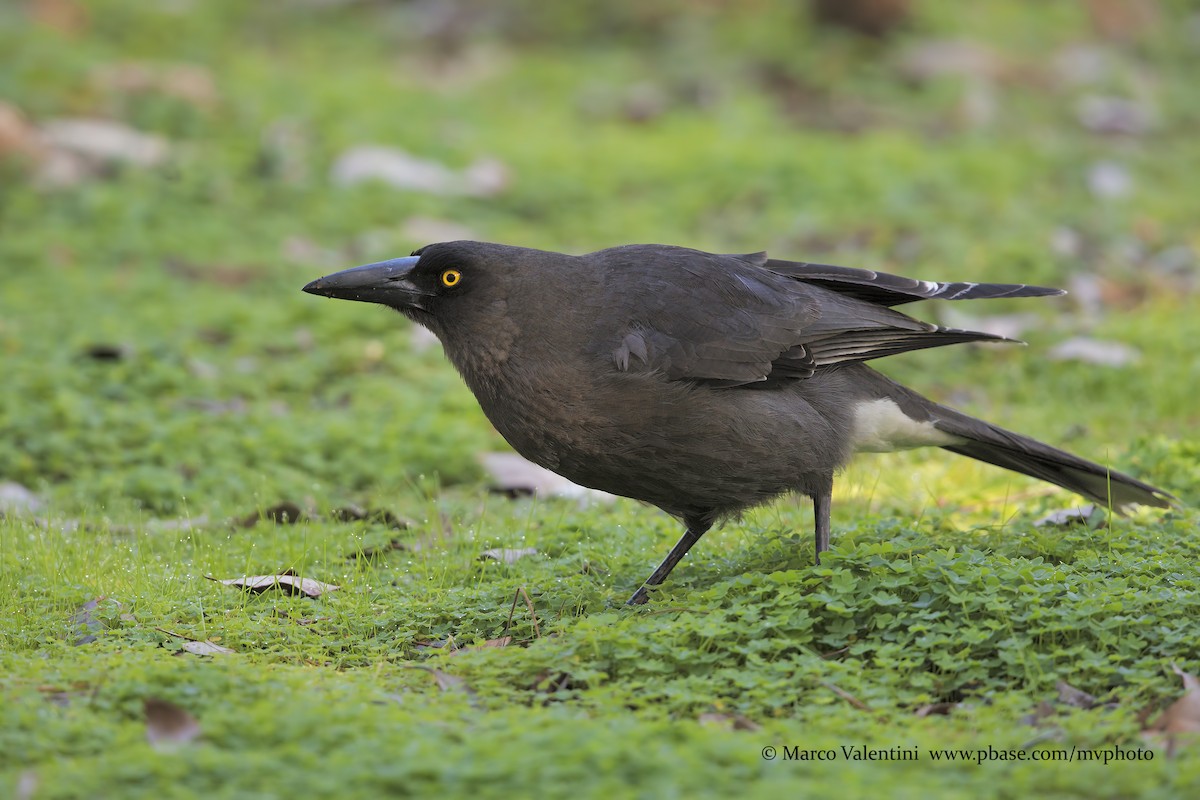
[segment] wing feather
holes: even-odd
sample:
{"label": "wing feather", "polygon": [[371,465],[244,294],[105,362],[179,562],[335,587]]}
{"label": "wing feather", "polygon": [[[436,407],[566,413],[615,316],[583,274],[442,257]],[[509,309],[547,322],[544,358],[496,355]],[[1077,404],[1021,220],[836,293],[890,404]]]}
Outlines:
{"label": "wing feather", "polygon": [[863,270],[766,259],[766,254],[718,255],[682,248],[649,245],[615,248],[590,255],[610,281],[616,303],[627,315],[609,353],[618,371],[658,371],[668,379],[704,383],[712,386],[771,385],[776,381],[808,378],[823,367],[883,357],[909,351],[972,341],[1012,341],[991,334],[941,327],[903,315],[889,306],[926,298],[956,299],[1050,295],[1058,290],[1015,284],[934,283]]}

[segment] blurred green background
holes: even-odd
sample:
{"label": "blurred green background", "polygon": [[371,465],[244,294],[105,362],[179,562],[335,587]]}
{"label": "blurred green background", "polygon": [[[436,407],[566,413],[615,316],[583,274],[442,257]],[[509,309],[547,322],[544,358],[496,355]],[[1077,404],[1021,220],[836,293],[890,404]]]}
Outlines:
{"label": "blurred green background", "polygon": [[[480,453],[506,449],[433,343],[386,309],[320,301],[298,290],[317,275],[463,237],[578,253],[642,241],[874,268],[929,279],[1043,283],[1071,289],[1067,298],[920,309],[947,324],[995,329],[1030,341],[1031,348],[948,348],[879,365],[929,396],[1146,478],[1193,504],[1200,498],[1198,261],[1200,257],[1200,8],[1182,0],[750,2],[682,0],[556,3],[459,1],[9,0],[0,6],[0,477],[8,486],[0,529],[0,684],[10,702],[0,725],[0,768],[37,797],[162,795],[184,774],[215,791],[271,791],[246,758],[281,771],[280,792],[319,786],[365,796],[403,786],[478,794],[515,791],[525,775],[553,787],[614,793],[636,779],[655,794],[812,785],[892,791],[897,774],[840,764],[810,773],[760,761],[761,743],[791,737],[983,744],[1032,736],[1017,720],[1060,679],[1122,702],[1124,717],[1061,723],[1094,747],[1139,739],[1141,707],[1178,694],[1171,661],[1194,668],[1195,511],[1137,518],[1105,532],[1046,533],[1031,521],[1076,499],[991,468],[928,452],[861,460],[838,486],[832,566],[811,567],[808,508],[782,502],[707,536],[654,605],[699,614],[695,621],[609,611],[673,542],[673,522],[631,502],[579,510],[572,502],[489,499]],[[925,791],[967,796],[1073,796],[1079,775],[1039,763],[1034,770],[929,768]],[[134,779],[147,757],[140,700],[168,696],[202,717],[208,743]],[[241,597],[200,577],[271,573],[290,567],[344,587],[323,599]],[[497,648],[455,660],[474,692],[449,701],[421,670],[431,642],[471,643],[506,635],[533,646]],[[283,730],[245,742],[236,714],[270,727],[278,691],[304,699],[282,716],[293,727],[329,723],[322,693],[342,693],[338,737],[309,741]],[[1104,796],[1171,795],[1196,768],[1161,766],[1114,769]],[[993,594],[1002,585],[1042,584],[1062,619],[1018,622]],[[385,509],[440,545],[346,565],[345,552],[391,546]],[[112,598],[97,642],[73,648],[76,609],[96,596]],[[180,633],[238,650],[223,664],[176,659]],[[480,549],[531,545],[541,552],[535,565],[480,566]],[[943,639],[925,639],[879,590],[941,618]],[[740,650],[788,617],[767,670]],[[914,707],[975,700],[962,721],[912,720]],[[555,639],[509,607],[524,586]],[[825,668],[876,711],[867,714],[820,684]],[[927,583],[960,574],[975,612]],[[291,748],[340,753],[318,777]],[[296,508],[303,524],[231,524]],[[393,760],[355,754],[348,744],[370,734]],[[49,685],[91,697],[59,707],[41,696]],[[354,503],[376,519],[337,521],[330,512]],[[894,586],[885,575],[914,559],[925,565]],[[411,693],[400,710],[372,705],[400,688]],[[733,712],[767,732],[725,731]],[[413,725],[432,737],[421,752],[406,746]],[[687,664],[707,651],[708,681]],[[719,716],[715,732],[694,722],[701,711]]]}

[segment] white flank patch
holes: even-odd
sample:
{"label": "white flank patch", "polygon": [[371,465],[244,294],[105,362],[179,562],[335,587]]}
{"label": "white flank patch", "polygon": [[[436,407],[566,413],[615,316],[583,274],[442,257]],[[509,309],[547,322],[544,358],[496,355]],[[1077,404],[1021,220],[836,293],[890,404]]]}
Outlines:
{"label": "white flank patch", "polygon": [[906,415],[894,401],[884,398],[858,404],[854,409],[852,442],[856,452],[887,452],[925,446],[942,446],[962,443],[966,440],[938,430],[930,421],[919,422]]}

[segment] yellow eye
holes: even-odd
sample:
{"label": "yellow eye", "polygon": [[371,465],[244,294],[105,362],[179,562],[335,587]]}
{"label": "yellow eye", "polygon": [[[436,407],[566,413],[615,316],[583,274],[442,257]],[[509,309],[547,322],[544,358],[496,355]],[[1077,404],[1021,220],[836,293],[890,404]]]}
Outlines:
{"label": "yellow eye", "polygon": [[446,287],[453,287],[460,283],[462,276],[460,271],[452,269],[450,269],[443,272],[441,276],[441,282]]}

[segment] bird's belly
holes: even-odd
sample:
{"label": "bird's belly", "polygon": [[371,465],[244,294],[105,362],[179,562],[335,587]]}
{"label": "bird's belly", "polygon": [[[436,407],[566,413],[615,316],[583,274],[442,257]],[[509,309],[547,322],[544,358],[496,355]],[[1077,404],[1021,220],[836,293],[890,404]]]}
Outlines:
{"label": "bird's belly", "polygon": [[806,491],[843,463],[850,453],[845,436],[838,436],[839,426],[795,392],[712,389],[624,374],[605,381],[569,384],[558,391],[516,391],[503,400],[480,402],[493,425],[522,456],[584,486],[649,502],[676,514],[701,509],[733,510],[755,504],[788,490]]}

